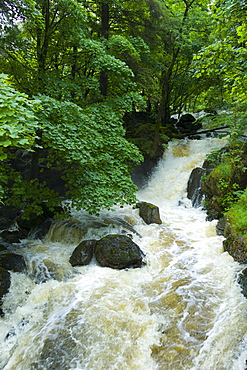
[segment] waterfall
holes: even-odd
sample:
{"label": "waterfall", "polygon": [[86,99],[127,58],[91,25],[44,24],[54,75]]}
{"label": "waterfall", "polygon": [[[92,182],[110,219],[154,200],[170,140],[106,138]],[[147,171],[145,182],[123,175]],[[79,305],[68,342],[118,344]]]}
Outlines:
{"label": "waterfall", "polygon": [[[206,221],[205,212],[200,208],[193,208],[186,196],[186,185],[193,167],[201,167],[207,153],[221,144],[219,139],[205,139],[201,140],[172,142],[157,166],[146,187],[137,193],[139,199],[159,206],[162,224],[145,224],[139,216],[138,210],[128,206],[121,208],[115,207],[114,211],[102,211],[99,216],[91,216],[81,211],[73,211],[73,220],[55,223],[44,240],[24,240],[20,246],[18,253],[22,253],[28,265],[29,274],[11,273],[12,283],[3,306],[5,317],[0,320],[0,368],[4,370],[73,370],[183,370],[244,370],[247,356],[247,303],[236,280],[242,268],[222,247],[223,236],[217,236],[215,231],[216,221]],[[146,265],[142,268],[121,270],[99,267],[94,259],[88,266],[72,267],[69,263],[69,257],[80,240],[93,238],[98,239],[110,233],[129,233],[146,255]]]}

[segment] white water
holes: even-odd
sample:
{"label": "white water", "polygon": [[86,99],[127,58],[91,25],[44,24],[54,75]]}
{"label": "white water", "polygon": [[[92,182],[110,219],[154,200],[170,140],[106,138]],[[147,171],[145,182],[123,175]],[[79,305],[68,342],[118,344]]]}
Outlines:
{"label": "white water", "polygon": [[[57,224],[50,231],[46,241],[26,241],[20,249],[29,265],[29,277],[19,273],[12,273],[12,285],[4,303],[5,318],[0,320],[0,368],[4,370],[65,370],[69,369],[104,370],[244,370],[247,356],[247,303],[236,281],[240,266],[222,248],[222,238],[215,233],[215,221],[206,222],[204,210],[192,208],[185,194],[186,186],[191,171],[194,167],[202,165],[207,152],[219,144],[215,138],[206,140],[175,143],[171,144],[149,183],[148,187],[138,193],[138,198],[159,205],[163,223],[147,225],[139,218],[138,211],[128,206],[112,212],[103,212],[99,218],[88,217],[84,212],[74,212],[74,222],[69,224]],[[141,269],[117,270],[99,267],[94,261],[88,266],[72,268],[68,261],[73,250],[81,239],[100,238],[103,234],[126,231],[126,221],[131,224],[137,233],[127,230],[146,255],[147,265]]]}

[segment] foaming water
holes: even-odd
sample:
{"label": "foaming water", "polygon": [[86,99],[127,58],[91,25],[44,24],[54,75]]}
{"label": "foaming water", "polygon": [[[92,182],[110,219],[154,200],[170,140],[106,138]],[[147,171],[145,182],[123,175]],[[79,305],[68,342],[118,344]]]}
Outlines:
{"label": "foaming water", "polygon": [[[222,237],[215,234],[216,221],[205,221],[205,213],[200,209],[193,209],[185,194],[186,185],[191,171],[195,166],[201,166],[208,151],[220,144],[215,138],[206,140],[171,143],[164,157],[160,162],[147,187],[138,193],[138,199],[151,202],[159,206],[162,224],[146,225],[140,218],[137,210],[130,207],[116,208],[114,212],[105,211],[98,217],[93,217],[81,212],[74,211],[72,221],[55,223],[44,241],[24,241],[20,251],[24,255],[29,267],[29,276],[12,272],[12,285],[4,303],[5,317],[0,323],[0,367],[4,370],[68,370],[72,369],[83,370],[157,370],[244,370],[247,356],[247,303],[237,283],[237,275],[242,268],[222,248]],[[118,270],[99,267],[94,260],[87,266],[73,268],[69,263],[69,257],[80,240],[85,239],[100,238],[109,233],[129,233],[146,255],[146,266],[140,269]]]}

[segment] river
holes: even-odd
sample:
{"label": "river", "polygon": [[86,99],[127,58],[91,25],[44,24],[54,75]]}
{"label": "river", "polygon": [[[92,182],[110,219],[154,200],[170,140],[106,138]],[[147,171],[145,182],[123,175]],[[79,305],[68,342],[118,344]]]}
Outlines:
{"label": "river", "polygon": [[[244,370],[247,356],[247,302],[237,282],[237,277],[242,268],[222,247],[223,237],[215,234],[216,221],[206,221],[205,211],[200,208],[193,208],[186,196],[186,187],[189,176],[194,167],[201,166],[207,153],[220,144],[219,139],[206,139],[200,140],[171,142],[146,187],[137,193],[137,198],[159,206],[162,224],[146,225],[139,216],[138,210],[128,206],[110,211],[102,211],[99,217],[90,216],[82,211],[73,211],[73,220],[55,223],[44,240],[23,240],[18,252],[23,254],[28,265],[28,275],[11,272],[12,284],[3,306],[5,317],[0,320],[0,368],[4,370],[85,370]],[[146,265],[139,269],[117,270],[101,267],[93,260],[90,265],[74,268],[69,263],[69,258],[76,245],[83,239],[101,238],[109,233],[129,233],[146,255]]]}

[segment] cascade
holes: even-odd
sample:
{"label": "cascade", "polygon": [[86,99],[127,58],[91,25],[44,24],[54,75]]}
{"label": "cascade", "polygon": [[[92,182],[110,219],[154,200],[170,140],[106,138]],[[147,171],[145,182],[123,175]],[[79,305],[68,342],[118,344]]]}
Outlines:
{"label": "cascade", "polygon": [[[162,223],[146,225],[139,215],[138,210],[128,206],[121,208],[115,207],[114,211],[102,211],[99,216],[91,216],[81,211],[73,211],[73,220],[55,223],[44,240],[27,239],[22,241],[18,253],[23,254],[28,266],[28,274],[11,273],[11,288],[5,299],[3,307],[5,315],[0,321],[0,368],[4,370],[105,370],[244,370],[247,356],[247,302],[236,280],[242,268],[222,247],[223,237],[215,234],[216,221],[207,221],[203,208],[193,208],[186,195],[186,185],[193,168],[200,167],[209,151],[222,145],[219,139],[209,139],[172,142],[155,169],[146,187],[137,192],[138,200],[151,202],[159,207]],[[110,233],[126,233],[130,234],[146,255],[146,265],[142,268],[121,270],[99,267],[94,259],[88,266],[72,267],[69,263],[69,257],[79,241],[85,239],[100,238]]]}

